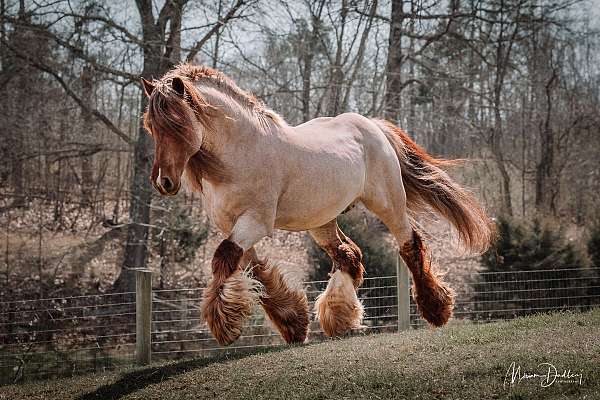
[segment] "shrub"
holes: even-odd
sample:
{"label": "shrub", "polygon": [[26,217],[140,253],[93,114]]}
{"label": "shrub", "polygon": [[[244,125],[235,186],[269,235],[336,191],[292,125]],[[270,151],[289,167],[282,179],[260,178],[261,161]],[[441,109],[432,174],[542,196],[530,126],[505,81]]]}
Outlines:
{"label": "shrub", "polygon": [[180,206],[179,202],[162,200],[157,207],[154,218],[154,226],[152,230],[152,249],[156,249],[156,255],[159,259],[160,268],[159,277],[159,287],[162,288],[169,284],[173,279],[172,274],[176,270],[170,267],[174,263],[185,264],[194,260],[195,253],[200,246],[205,243],[208,236],[208,229],[206,225],[190,218],[189,211]]}
{"label": "shrub", "polygon": [[587,242],[587,250],[593,267],[600,268],[600,221],[596,221],[592,226],[590,232],[590,236]]}
{"label": "shrub", "polygon": [[569,242],[560,228],[549,224],[542,224],[536,219],[530,227],[506,218],[500,218],[497,223],[499,238],[491,248],[482,257],[484,268],[487,272],[498,272],[547,269],[579,268],[585,264],[582,252]]}
{"label": "shrub", "polygon": [[592,278],[590,282],[589,295],[594,296],[596,305],[600,305],[600,218],[592,226],[587,244],[587,251],[591,262],[592,270]]}
{"label": "shrub", "polygon": [[483,271],[476,278],[474,283],[473,308],[478,318],[504,318],[541,312],[559,308],[579,308],[590,304],[591,297],[586,296],[586,288],[589,283],[585,277],[590,272],[585,270],[585,258],[583,252],[568,240],[560,228],[551,224],[543,224],[536,220],[530,226],[505,218],[500,218],[497,222],[499,238],[493,247],[482,256]]}

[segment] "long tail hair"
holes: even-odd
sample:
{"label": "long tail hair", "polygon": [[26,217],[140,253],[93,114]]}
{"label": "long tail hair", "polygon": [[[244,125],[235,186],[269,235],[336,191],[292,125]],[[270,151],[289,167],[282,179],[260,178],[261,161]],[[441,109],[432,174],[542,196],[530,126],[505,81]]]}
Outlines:
{"label": "long tail hair", "polygon": [[414,212],[424,211],[429,206],[450,222],[457,230],[461,241],[467,249],[474,253],[482,253],[487,250],[495,237],[495,226],[473,194],[468,191],[452,180],[444,169],[457,164],[461,160],[447,160],[434,158],[409,138],[403,130],[388,121],[376,120],[378,124],[382,129],[395,151],[400,162],[403,182],[407,197],[407,207]]}

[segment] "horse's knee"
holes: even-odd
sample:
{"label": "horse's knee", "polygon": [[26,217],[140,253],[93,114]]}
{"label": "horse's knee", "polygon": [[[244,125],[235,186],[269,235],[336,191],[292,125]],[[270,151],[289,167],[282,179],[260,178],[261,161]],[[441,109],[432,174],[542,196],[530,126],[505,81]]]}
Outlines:
{"label": "horse's knee", "polygon": [[234,242],[227,239],[224,239],[220,244],[215,251],[212,262],[212,271],[214,276],[223,279],[225,279],[232,275],[237,269],[244,253],[243,249]]}
{"label": "horse's knee", "polygon": [[317,299],[315,303],[315,312],[323,330],[327,336],[339,336],[351,329],[360,327],[363,315],[363,308],[355,290],[363,283],[364,268],[362,264],[362,253],[359,247],[339,230],[335,240],[331,240],[327,245],[322,245],[334,263],[333,271],[326,289]]}

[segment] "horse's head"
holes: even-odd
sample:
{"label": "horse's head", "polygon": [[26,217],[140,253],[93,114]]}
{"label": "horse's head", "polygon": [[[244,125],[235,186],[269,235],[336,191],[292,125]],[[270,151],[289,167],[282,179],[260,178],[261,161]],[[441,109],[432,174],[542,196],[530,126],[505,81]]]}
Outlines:
{"label": "horse's head", "polygon": [[182,176],[188,162],[201,148],[204,133],[208,125],[207,113],[212,107],[202,99],[190,81],[179,77],[173,77],[158,81],[150,82],[142,78],[142,82],[145,93],[148,97],[148,107],[144,115],[144,126],[153,138],[155,146],[155,154],[151,177],[152,185],[163,195],[176,195],[180,189]]}

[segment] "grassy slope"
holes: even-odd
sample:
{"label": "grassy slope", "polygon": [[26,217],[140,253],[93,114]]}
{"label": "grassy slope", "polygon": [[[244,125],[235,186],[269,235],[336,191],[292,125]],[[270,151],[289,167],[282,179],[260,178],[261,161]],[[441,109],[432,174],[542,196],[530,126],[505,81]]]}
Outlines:
{"label": "grassy slope", "polygon": [[[397,334],[384,334],[350,338],[300,347],[286,348],[225,360],[211,361],[198,359],[106,374],[0,388],[0,399],[32,398],[36,399],[93,398],[162,399],[190,398],[257,399],[267,398],[300,399],[385,399],[396,398],[419,399],[478,399],[499,398],[522,399],[546,399],[553,398],[600,399],[600,309],[582,314],[563,314],[545,315],[486,325],[455,324],[439,330],[420,330]],[[528,372],[537,371],[538,362],[551,362],[560,372],[564,369],[584,373],[583,385],[557,383],[547,388],[540,387],[539,380],[524,381],[511,389],[503,387],[504,375],[513,360]]]}

